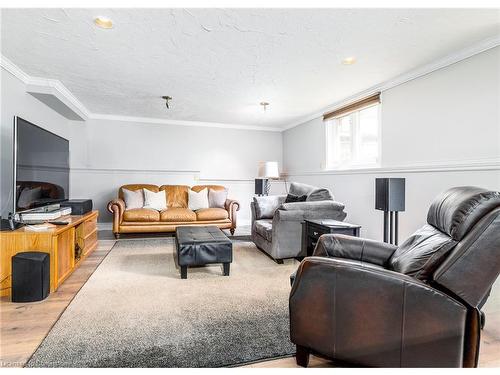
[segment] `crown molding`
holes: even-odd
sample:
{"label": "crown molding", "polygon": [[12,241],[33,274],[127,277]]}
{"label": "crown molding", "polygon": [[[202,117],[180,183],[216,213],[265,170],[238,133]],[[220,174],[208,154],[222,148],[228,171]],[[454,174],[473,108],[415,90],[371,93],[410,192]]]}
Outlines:
{"label": "crown molding", "polygon": [[90,113],[89,119],[116,121],[140,123],[161,124],[179,126],[186,126],[203,127],[232,129],[265,131],[278,132],[284,131],[282,128],[239,124],[217,123],[213,122],[191,121],[178,120],[144,117],[126,116]]}
{"label": "crown molding", "polygon": [[26,85],[26,92],[40,99],[40,95],[50,95],[56,98],[78,118],[85,121],[88,118],[89,112],[85,106],[58,80],[39,77],[33,77],[29,75],[7,58],[5,56],[1,55],[0,63],[3,68]]}
{"label": "crown molding", "polygon": [[11,61],[7,58],[5,56],[1,55],[0,63],[2,67],[25,84],[27,84],[29,81],[31,77],[28,75],[16,65]]}
{"label": "crown molding", "polygon": [[218,123],[212,122],[192,121],[176,120],[157,118],[115,115],[92,113],[66,88],[62,82],[58,80],[39,77],[33,77],[27,74],[10,60],[1,54],[1,66],[26,85],[26,91],[36,97],[39,95],[51,95],[55,97],[79,117],[83,120],[92,119],[114,121],[170,125],[233,129],[280,132],[284,129],[277,127],[270,127],[254,125]]}
{"label": "crown molding", "polygon": [[1,55],[1,66],[27,86],[27,91],[33,94],[48,94],[54,96],[84,120],[90,119],[142,123],[219,128],[263,131],[282,132],[323,116],[324,113],[332,111],[376,92],[382,92],[456,63],[493,48],[500,46],[500,36],[495,36],[483,40],[473,45],[448,55],[423,66],[417,68],[343,99],[315,113],[303,117],[284,127],[270,127],[254,125],[234,124],[194,121],[175,120],[158,118],[128,116],[120,115],[91,113],[59,80],[36,77],[31,77],[6,57]]}
{"label": "crown molding", "polygon": [[40,77],[31,77],[26,85],[26,91],[30,93],[49,94],[53,95],[70,108],[83,120],[85,120],[90,117],[90,112],[59,80],[42,78]]}
{"label": "crown molding", "polygon": [[326,107],[315,113],[304,117],[282,128],[283,131],[290,129],[320,117],[325,113],[333,111],[339,108],[378,92],[382,92],[426,75],[449,66],[496,47],[500,46],[500,36],[494,36],[489,38],[484,39],[477,43],[468,47],[450,54],[425,65],[421,66],[376,85],[336,102],[330,106]]}

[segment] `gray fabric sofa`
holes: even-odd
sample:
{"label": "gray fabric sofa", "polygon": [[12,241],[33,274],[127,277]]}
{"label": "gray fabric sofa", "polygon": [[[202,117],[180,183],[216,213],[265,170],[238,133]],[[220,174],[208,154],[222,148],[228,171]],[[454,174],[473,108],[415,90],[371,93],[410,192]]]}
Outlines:
{"label": "gray fabric sofa", "polygon": [[301,249],[302,229],[302,222],[306,219],[332,219],[341,221],[345,219],[344,205],[333,200],[333,196],[329,190],[299,183],[291,183],[289,193],[298,196],[308,195],[306,201],[302,202],[285,203],[286,195],[254,197],[251,207],[252,218],[251,237],[256,246],[268,254],[280,264],[283,259],[305,256]]}

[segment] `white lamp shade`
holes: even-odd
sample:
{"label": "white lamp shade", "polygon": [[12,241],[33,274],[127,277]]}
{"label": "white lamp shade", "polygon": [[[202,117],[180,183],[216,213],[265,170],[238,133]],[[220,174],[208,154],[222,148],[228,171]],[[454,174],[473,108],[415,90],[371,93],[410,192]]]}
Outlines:
{"label": "white lamp shade", "polygon": [[280,177],[278,167],[278,162],[274,161],[267,161],[265,162],[259,162],[258,177],[261,178],[271,179],[276,178],[276,179]]}

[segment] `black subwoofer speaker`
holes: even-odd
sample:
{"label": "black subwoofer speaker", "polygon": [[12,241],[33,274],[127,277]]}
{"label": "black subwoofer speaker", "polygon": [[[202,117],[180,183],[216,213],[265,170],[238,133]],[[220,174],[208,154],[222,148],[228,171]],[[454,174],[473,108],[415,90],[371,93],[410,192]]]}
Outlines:
{"label": "black subwoofer speaker", "polygon": [[388,211],[405,211],[405,178],[376,178],[376,198],[375,207],[377,210]]}
{"label": "black subwoofer speaker", "polygon": [[50,257],[48,253],[38,252],[21,252],[12,257],[12,302],[31,302],[43,300],[48,296],[50,289]]}

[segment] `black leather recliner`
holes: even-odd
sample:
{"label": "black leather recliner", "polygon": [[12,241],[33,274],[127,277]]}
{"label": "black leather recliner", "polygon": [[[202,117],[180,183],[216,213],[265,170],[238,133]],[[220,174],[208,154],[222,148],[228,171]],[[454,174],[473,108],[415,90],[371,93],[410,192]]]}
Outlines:
{"label": "black leather recliner", "polygon": [[368,366],[395,367],[476,367],[478,362],[481,322],[480,309],[488,297],[490,290],[500,271],[500,193],[475,187],[457,187],[442,193],[432,204],[428,212],[427,223],[398,247],[370,240],[340,235],[323,235],[319,240],[313,256],[304,259],[300,265],[293,283],[289,301],[291,340],[297,347],[297,364],[307,366],[310,353],[316,353],[339,361]]}

